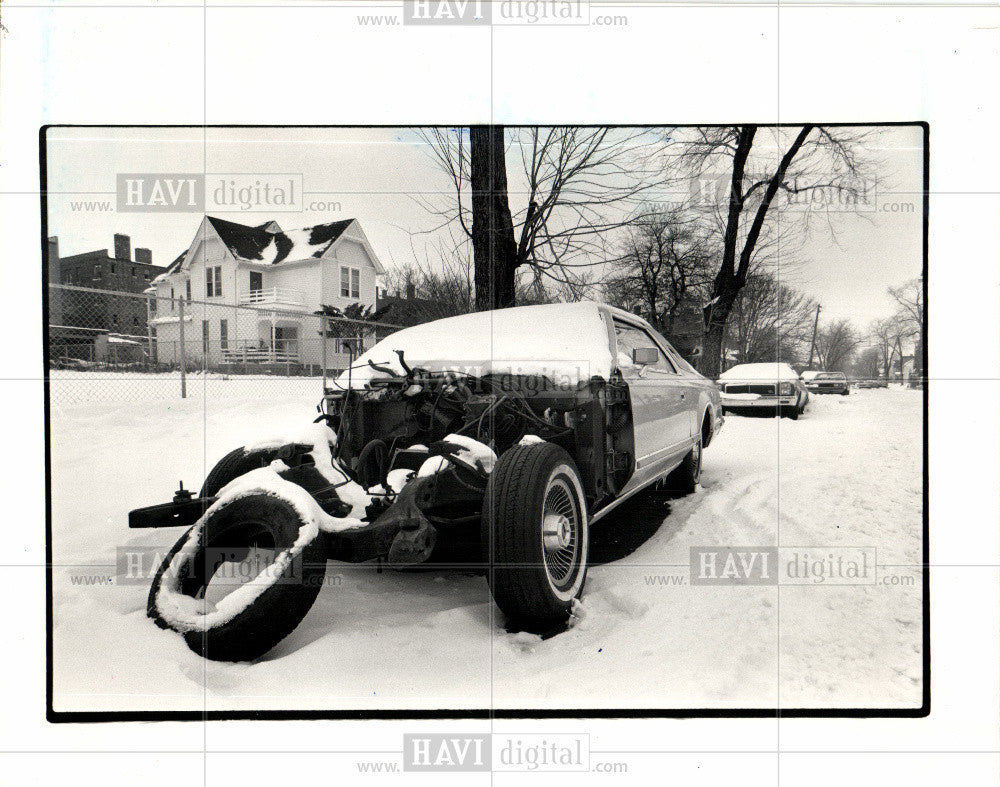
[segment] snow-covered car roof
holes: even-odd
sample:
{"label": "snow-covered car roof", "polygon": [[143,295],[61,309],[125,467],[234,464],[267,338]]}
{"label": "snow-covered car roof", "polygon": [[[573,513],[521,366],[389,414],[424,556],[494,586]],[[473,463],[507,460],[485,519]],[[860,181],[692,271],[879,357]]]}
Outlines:
{"label": "snow-covered car roof", "polygon": [[[350,387],[359,388],[374,377],[385,376],[368,365],[368,360],[402,373],[396,350],[403,350],[406,364],[436,371],[455,370],[478,376],[502,373],[545,376],[559,383],[575,384],[585,382],[595,375],[608,378],[613,362],[607,325],[603,316],[601,303],[586,302],[528,306],[467,314],[435,321],[400,330],[379,342],[355,361],[350,374]],[[338,386],[348,388],[348,374],[345,370],[336,381]]]}
{"label": "snow-covered car roof", "polygon": [[793,381],[799,379],[799,376],[791,366],[786,363],[772,362],[760,363],[743,364],[735,366],[720,375],[719,379],[728,381],[763,380]]}

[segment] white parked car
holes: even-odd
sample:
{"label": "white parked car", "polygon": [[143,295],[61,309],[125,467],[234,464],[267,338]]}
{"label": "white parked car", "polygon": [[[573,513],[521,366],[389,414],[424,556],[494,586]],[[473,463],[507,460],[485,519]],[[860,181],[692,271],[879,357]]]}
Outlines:
{"label": "white parked car", "polygon": [[795,370],[788,363],[768,362],[737,365],[723,373],[718,380],[724,412],[766,409],[774,410],[775,414],[795,419],[805,410],[809,397],[808,391]]}

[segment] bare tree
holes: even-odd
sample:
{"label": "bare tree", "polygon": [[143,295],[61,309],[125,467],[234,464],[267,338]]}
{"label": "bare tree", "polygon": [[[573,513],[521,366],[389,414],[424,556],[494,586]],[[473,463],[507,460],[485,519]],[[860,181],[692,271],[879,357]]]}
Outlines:
{"label": "bare tree", "polygon": [[[471,312],[475,309],[472,265],[467,255],[455,250],[449,250],[436,246],[432,251],[425,250],[422,260],[414,248],[413,259],[404,264],[391,267],[386,273],[385,280],[387,289],[401,295],[412,287],[415,295],[422,300],[421,309],[428,320],[443,318]],[[437,263],[432,264],[431,255]]]}
{"label": "bare tree", "polygon": [[817,335],[816,348],[820,366],[827,371],[848,371],[855,352],[860,342],[854,329],[848,320],[838,320],[830,323],[820,329]]}
{"label": "bare tree", "polygon": [[883,360],[882,351],[879,346],[869,346],[862,351],[856,360],[853,367],[853,373],[858,379],[867,380],[874,380],[879,378]]}
{"label": "bare tree", "polygon": [[903,353],[902,344],[911,337],[912,330],[905,320],[900,319],[898,315],[872,322],[869,328],[869,337],[873,344],[878,349],[883,374],[886,380],[891,379],[893,366]]}
{"label": "bare tree", "polygon": [[[507,307],[515,303],[517,272],[524,266],[532,269],[532,278],[548,278],[575,293],[587,285],[585,268],[604,264],[607,234],[635,219],[635,210],[660,177],[650,163],[656,147],[655,136],[644,130],[569,127],[505,129],[502,125],[449,130],[431,129],[421,133],[430,153],[449,183],[450,196],[444,200],[418,200],[432,213],[441,217],[441,223],[430,231],[446,230],[456,246],[471,242],[475,264],[476,305],[478,309]],[[512,188],[508,182],[508,158],[520,162],[520,171]],[[518,200],[512,209],[510,196]]]}
{"label": "bare tree", "polygon": [[[794,197],[822,189],[848,199],[857,199],[866,187],[864,167],[859,155],[862,134],[819,126],[758,128],[754,125],[702,128],[687,132],[670,132],[676,136],[681,164],[689,169],[696,182],[721,183],[719,209],[724,210],[721,261],[716,274],[710,299],[704,309],[706,336],[701,370],[710,377],[718,375],[726,323],[742,288],[746,285],[757,256],[758,244],[775,214],[780,212],[787,228],[789,211],[779,209],[778,193]],[[798,211],[796,218],[808,219],[810,211]],[[724,181],[717,174],[724,173]]]}
{"label": "bare tree", "polygon": [[[896,322],[905,330],[908,337],[914,338],[913,374],[918,377],[924,375],[923,362],[923,338],[924,316],[923,285],[922,279],[918,278],[909,281],[898,287],[888,289],[889,294],[898,305],[899,309],[895,317]],[[900,348],[900,355],[902,359],[902,350],[901,343],[897,341]]]}
{"label": "bare tree", "polygon": [[779,360],[795,364],[811,337],[815,302],[793,288],[780,284],[777,278],[768,271],[759,271],[750,275],[746,285],[740,292],[731,312],[727,326],[725,348],[735,350],[737,363],[767,362]]}
{"label": "bare tree", "polygon": [[888,287],[888,293],[899,306],[899,315],[904,322],[908,323],[914,332],[919,332],[923,326],[924,316],[924,310],[922,286],[922,280],[918,278],[909,281],[898,287]]}
{"label": "bare tree", "polygon": [[700,308],[711,281],[714,265],[713,244],[703,224],[691,212],[676,208],[659,214],[651,214],[640,218],[626,231],[619,255],[609,265],[610,270],[604,285],[605,299],[612,304],[641,315],[661,331],[669,335],[673,333],[679,311],[684,307],[693,306]]}

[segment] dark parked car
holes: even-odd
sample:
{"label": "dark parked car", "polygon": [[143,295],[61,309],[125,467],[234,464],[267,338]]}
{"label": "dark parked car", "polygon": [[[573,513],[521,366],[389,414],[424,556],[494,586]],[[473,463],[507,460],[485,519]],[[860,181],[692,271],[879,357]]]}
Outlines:
{"label": "dark parked car", "polygon": [[817,372],[810,380],[805,383],[809,391],[815,393],[831,393],[835,394],[848,395],[850,391],[849,383],[845,374],[841,372]]}
{"label": "dark parked car", "polygon": [[[668,342],[639,317],[596,303],[523,307],[465,315],[416,326],[388,336],[365,353],[326,392],[315,428],[305,435],[234,450],[211,470],[197,498],[182,488],[171,503],[131,512],[130,527],[190,526],[164,561],[150,591],[147,612],[159,626],[180,632],[192,649],[208,658],[237,661],[260,657],[296,628],[320,591],[328,558],[353,562],[381,560],[401,569],[424,563],[450,542],[476,542],[493,597],[510,624],[531,631],[547,631],[566,622],[586,577],[590,525],[640,490],[658,482],[682,493],[693,491],[700,478],[703,451],[723,424],[718,388],[688,365]],[[264,554],[265,568],[253,570],[248,584],[215,589],[220,562],[243,564]]]}

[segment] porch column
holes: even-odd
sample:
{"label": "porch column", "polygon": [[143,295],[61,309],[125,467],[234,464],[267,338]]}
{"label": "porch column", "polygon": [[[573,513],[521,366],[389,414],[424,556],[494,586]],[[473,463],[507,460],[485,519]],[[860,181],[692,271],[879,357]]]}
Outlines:
{"label": "porch column", "polygon": [[273,311],[270,316],[271,323],[270,340],[270,359],[272,363],[276,361],[276,350],[275,346],[276,330],[276,315]]}

